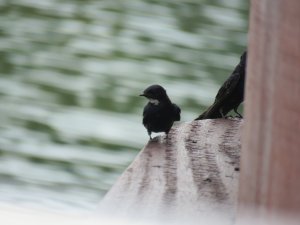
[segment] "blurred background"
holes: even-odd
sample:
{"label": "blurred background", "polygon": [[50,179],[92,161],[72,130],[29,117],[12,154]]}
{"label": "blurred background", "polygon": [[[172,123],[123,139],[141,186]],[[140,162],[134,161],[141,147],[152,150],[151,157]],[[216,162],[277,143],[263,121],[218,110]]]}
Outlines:
{"label": "blurred background", "polygon": [[137,96],[148,86],[156,83],[166,87],[170,98],[182,108],[182,121],[191,121],[212,102],[219,87],[228,76],[239,61],[239,57],[246,47],[248,23],[249,1],[231,0],[192,0],[182,1],[166,0],[162,1],[150,0],[101,0],[0,0],[0,203],[23,205],[44,206],[48,208],[68,210],[72,209],[87,210],[95,208],[103,196],[148,140],[148,136],[142,124],[142,111],[147,100]]}

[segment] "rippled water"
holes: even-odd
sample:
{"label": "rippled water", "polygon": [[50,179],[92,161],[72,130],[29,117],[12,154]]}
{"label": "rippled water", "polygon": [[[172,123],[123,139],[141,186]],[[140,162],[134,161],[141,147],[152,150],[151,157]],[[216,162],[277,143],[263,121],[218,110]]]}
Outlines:
{"label": "rippled water", "polygon": [[0,201],[19,204],[42,205],[55,208],[93,208],[122,172],[148,140],[146,132],[141,123],[141,113],[146,100],[137,96],[144,88],[153,83],[159,83],[166,88],[172,100],[182,107],[182,120],[187,121],[194,119],[213,99],[219,86],[238,62],[240,53],[245,49],[248,20],[248,1],[231,0],[157,1],[140,1],[130,0],[126,1],[66,0],[62,1],[46,0],[0,0]]}

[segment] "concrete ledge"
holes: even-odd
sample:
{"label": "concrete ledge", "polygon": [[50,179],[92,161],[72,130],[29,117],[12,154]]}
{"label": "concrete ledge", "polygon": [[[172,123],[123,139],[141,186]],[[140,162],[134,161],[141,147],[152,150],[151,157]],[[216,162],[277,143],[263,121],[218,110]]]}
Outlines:
{"label": "concrete ledge", "polygon": [[226,217],[228,223],[231,223],[235,215],[238,185],[241,142],[240,141],[242,120],[236,119],[216,119],[214,120],[202,120],[175,124],[171,130],[168,137],[162,136],[157,137],[148,143],[138,155],[131,165],[127,168],[119,179],[107,194],[101,204],[102,209],[110,209],[115,213],[128,216],[132,215],[149,217],[164,216],[196,217],[216,215],[216,212],[220,213],[222,217]]}

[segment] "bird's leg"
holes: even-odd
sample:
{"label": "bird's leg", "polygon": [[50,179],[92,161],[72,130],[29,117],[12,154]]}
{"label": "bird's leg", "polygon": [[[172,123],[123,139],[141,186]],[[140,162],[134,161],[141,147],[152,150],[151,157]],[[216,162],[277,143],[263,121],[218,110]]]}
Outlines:
{"label": "bird's leg", "polygon": [[165,131],[166,137],[166,139],[168,139],[168,135],[171,128],[169,128],[169,129]]}
{"label": "bird's leg", "polygon": [[222,118],[226,118],[224,114],[223,115],[223,111],[221,107],[219,110],[219,111],[222,117]]}
{"label": "bird's leg", "polygon": [[150,140],[152,140],[151,133],[151,131],[147,130],[148,134],[150,138]]}
{"label": "bird's leg", "polygon": [[237,106],[235,109],[234,107],[234,112],[237,114],[239,115],[236,117],[240,118],[244,118],[243,117],[237,110]]}

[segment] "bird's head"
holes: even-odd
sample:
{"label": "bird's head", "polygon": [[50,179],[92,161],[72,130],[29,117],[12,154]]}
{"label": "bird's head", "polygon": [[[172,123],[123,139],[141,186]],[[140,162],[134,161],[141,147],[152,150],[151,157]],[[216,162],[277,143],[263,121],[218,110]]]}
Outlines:
{"label": "bird's head", "polygon": [[144,90],[142,94],[139,95],[148,98],[150,102],[155,104],[159,104],[160,101],[167,100],[169,99],[167,95],[166,91],[162,86],[158,85],[152,85],[150,86]]}

